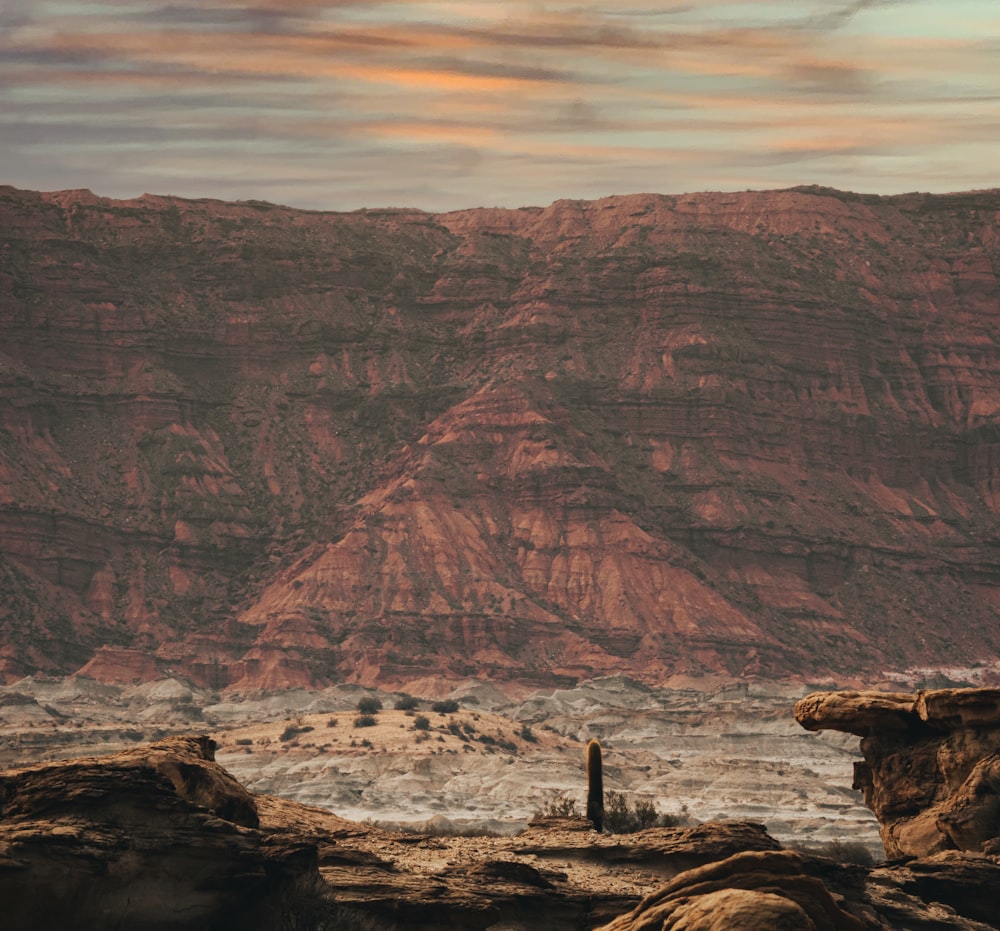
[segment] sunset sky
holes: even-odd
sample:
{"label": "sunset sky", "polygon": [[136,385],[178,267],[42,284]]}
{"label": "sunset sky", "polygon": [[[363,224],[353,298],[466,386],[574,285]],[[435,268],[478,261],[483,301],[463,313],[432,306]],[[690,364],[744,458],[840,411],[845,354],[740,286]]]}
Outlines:
{"label": "sunset sky", "polygon": [[148,192],[277,202],[323,210],[406,205],[435,211],[482,205],[518,206],[617,193],[760,189],[813,183],[864,192],[949,191],[1000,186],[1000,0],[753,0],[506,2],[393,2],[337,0],[260,0],[251,4],[224,0],[0,0],[0,183],[45,190],[86,186],[99,194],[125,198]]}

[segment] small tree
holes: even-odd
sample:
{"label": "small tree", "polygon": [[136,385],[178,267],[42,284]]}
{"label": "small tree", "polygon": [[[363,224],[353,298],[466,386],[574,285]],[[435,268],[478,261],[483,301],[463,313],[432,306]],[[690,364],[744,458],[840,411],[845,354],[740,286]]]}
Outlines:
{"label": "small tree", "polygon": [[382,702],[377,698],[373,696],[366,696],[357,701],[356,710],[363,715],[373,715],[378,713],[383,707]]}

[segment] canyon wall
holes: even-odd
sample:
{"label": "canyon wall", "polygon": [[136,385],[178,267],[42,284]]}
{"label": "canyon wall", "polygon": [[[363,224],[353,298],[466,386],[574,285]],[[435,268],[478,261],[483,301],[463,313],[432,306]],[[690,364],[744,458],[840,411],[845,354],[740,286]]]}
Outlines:
{"label": "canyon wall", "polygon": [[639,195],[518,210],[307,212],[256,202],[195,201],[149,196],[113,202],[82,191],[41,194],[0,187],[0,677],[77,672],[119,682],[178,675],[212,688],[319,686],[342,680],[402,688],[429,676],[554,685],[621,671],[651,682],[700,673],[842,679],[909,667],[990,663],[1000,654],[1000,288],[997,280],[1000,192],[875,198],[820,189],[679,196]]}

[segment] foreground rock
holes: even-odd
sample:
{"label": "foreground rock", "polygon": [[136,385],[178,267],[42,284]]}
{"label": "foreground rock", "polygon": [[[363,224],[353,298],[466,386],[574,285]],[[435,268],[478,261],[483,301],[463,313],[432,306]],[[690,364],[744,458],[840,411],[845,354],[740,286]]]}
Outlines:
{"label": "foreground rock", "polygon": [[989,931],[1000,926],[996,906],[1000,867],[994,860],[982,858],[974,864],[947,862],[933,858],[866,870],[787,851],[767,852],[746,852],[681,874],[647,897],[639,906],[605,926],[601,931],[877,931]]}
{"label": "foreground rock", "polygon": [[807,929],[824,928],[863,931],[865,923],[841,908],[821,879],[809,874],[806,860],[788,851],[742,853],[683,874],[644,901],[639,908],[608,925],[603,931],[640,931],[676,928],[734,929],[768,931],[775,929]]}
{"label": "foreground rock", "polygon": [[273,839],[260,832],[256,802],[224,769],[213,763],[213,742],[207,737],[170,739],[103,758],[87,758],[0,774],[0,892],[6,929],[51,927],[164,929],[221,927],[226,920],[247,928],[269,928],[276,904],[291,894],[302,895],[317,878],[314,849],[294,839]]}
{"label": "foreground rock", "polygon": [[348,822],[327,811],[270,796],[252,796],[213,760],[214,744],[209,737],[179,737],[101,758],[87,758],[6,771],[0,778],[4,808],[0,820],[0,898],[5,904],[5,929],[49,927],[162,929],[322,927],[324,921],[362,914],[390,928],[486,928],[500,920],[556,928],[589,928],[633,906],[653,884],[682,871],[740,850],[769,850],[778,847],[760,826],[737,823],[648,831],[630,841],[595,834],[585,821],[557,819],[539,824],[518,837],[442,837],[390,832]]}
{"label": "foreground rock", "polygon": [[855,788],[863,789],[866,803],[877,816],[887,856],[925,856],[945,851],[1000,852],[1000,689],[943,689],[904,693],[857,692],[853,691],[815,693],[797,702],[794,714],[801,725],[811,730],[832,729],[860,735],[864,762],[855,763]]}
{"label": "foreground rock", "polygon": [[542,819],[516,837],[460,837],[392,832],[346,821],[328,811],[269,796],[250,795],[213,760],[213,743],[209,737],[178,737],[104,757],[52,763],[0,773],[0,901],[4,901],[4,928],[13,931],[43,927],[146,929],[327,929],[337,927],[385,929],[590,929],[604,925],[609,931],[789,928],[870,931],[905,928],[979,931],[996,926],[990,911],[1000,889],[1000,868],[990,854],[933,857],[872,869],[783,850],[759,825],[718,821],[687,828],[657,828],[626,836],[598,835],[581,819]]}

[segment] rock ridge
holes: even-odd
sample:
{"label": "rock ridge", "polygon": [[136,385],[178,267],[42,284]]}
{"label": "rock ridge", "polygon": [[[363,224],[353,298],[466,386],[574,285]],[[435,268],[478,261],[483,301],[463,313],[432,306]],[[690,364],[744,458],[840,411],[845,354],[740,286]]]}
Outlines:
{"label": "rock ridge", "polygon": [[1000,652],[995,620],[1000,578],[995,542],[1000,534],[1000,317],[998,192],[870,197],[816,188],[727,194],[633,195],[519,210],[306,212],[273,205],[149,196],[118,202],[83,192],[38,193],[0,189],[0,609],[0,678],[81,672],[114,683],[179,676],[207,689],[318,688],[341,680],[396,688],[431,675],[554,687],[623,671],[649,682],[706,674],[823,680],[835,669],[857,682],[916,667],[962,666],[983,675]]}

